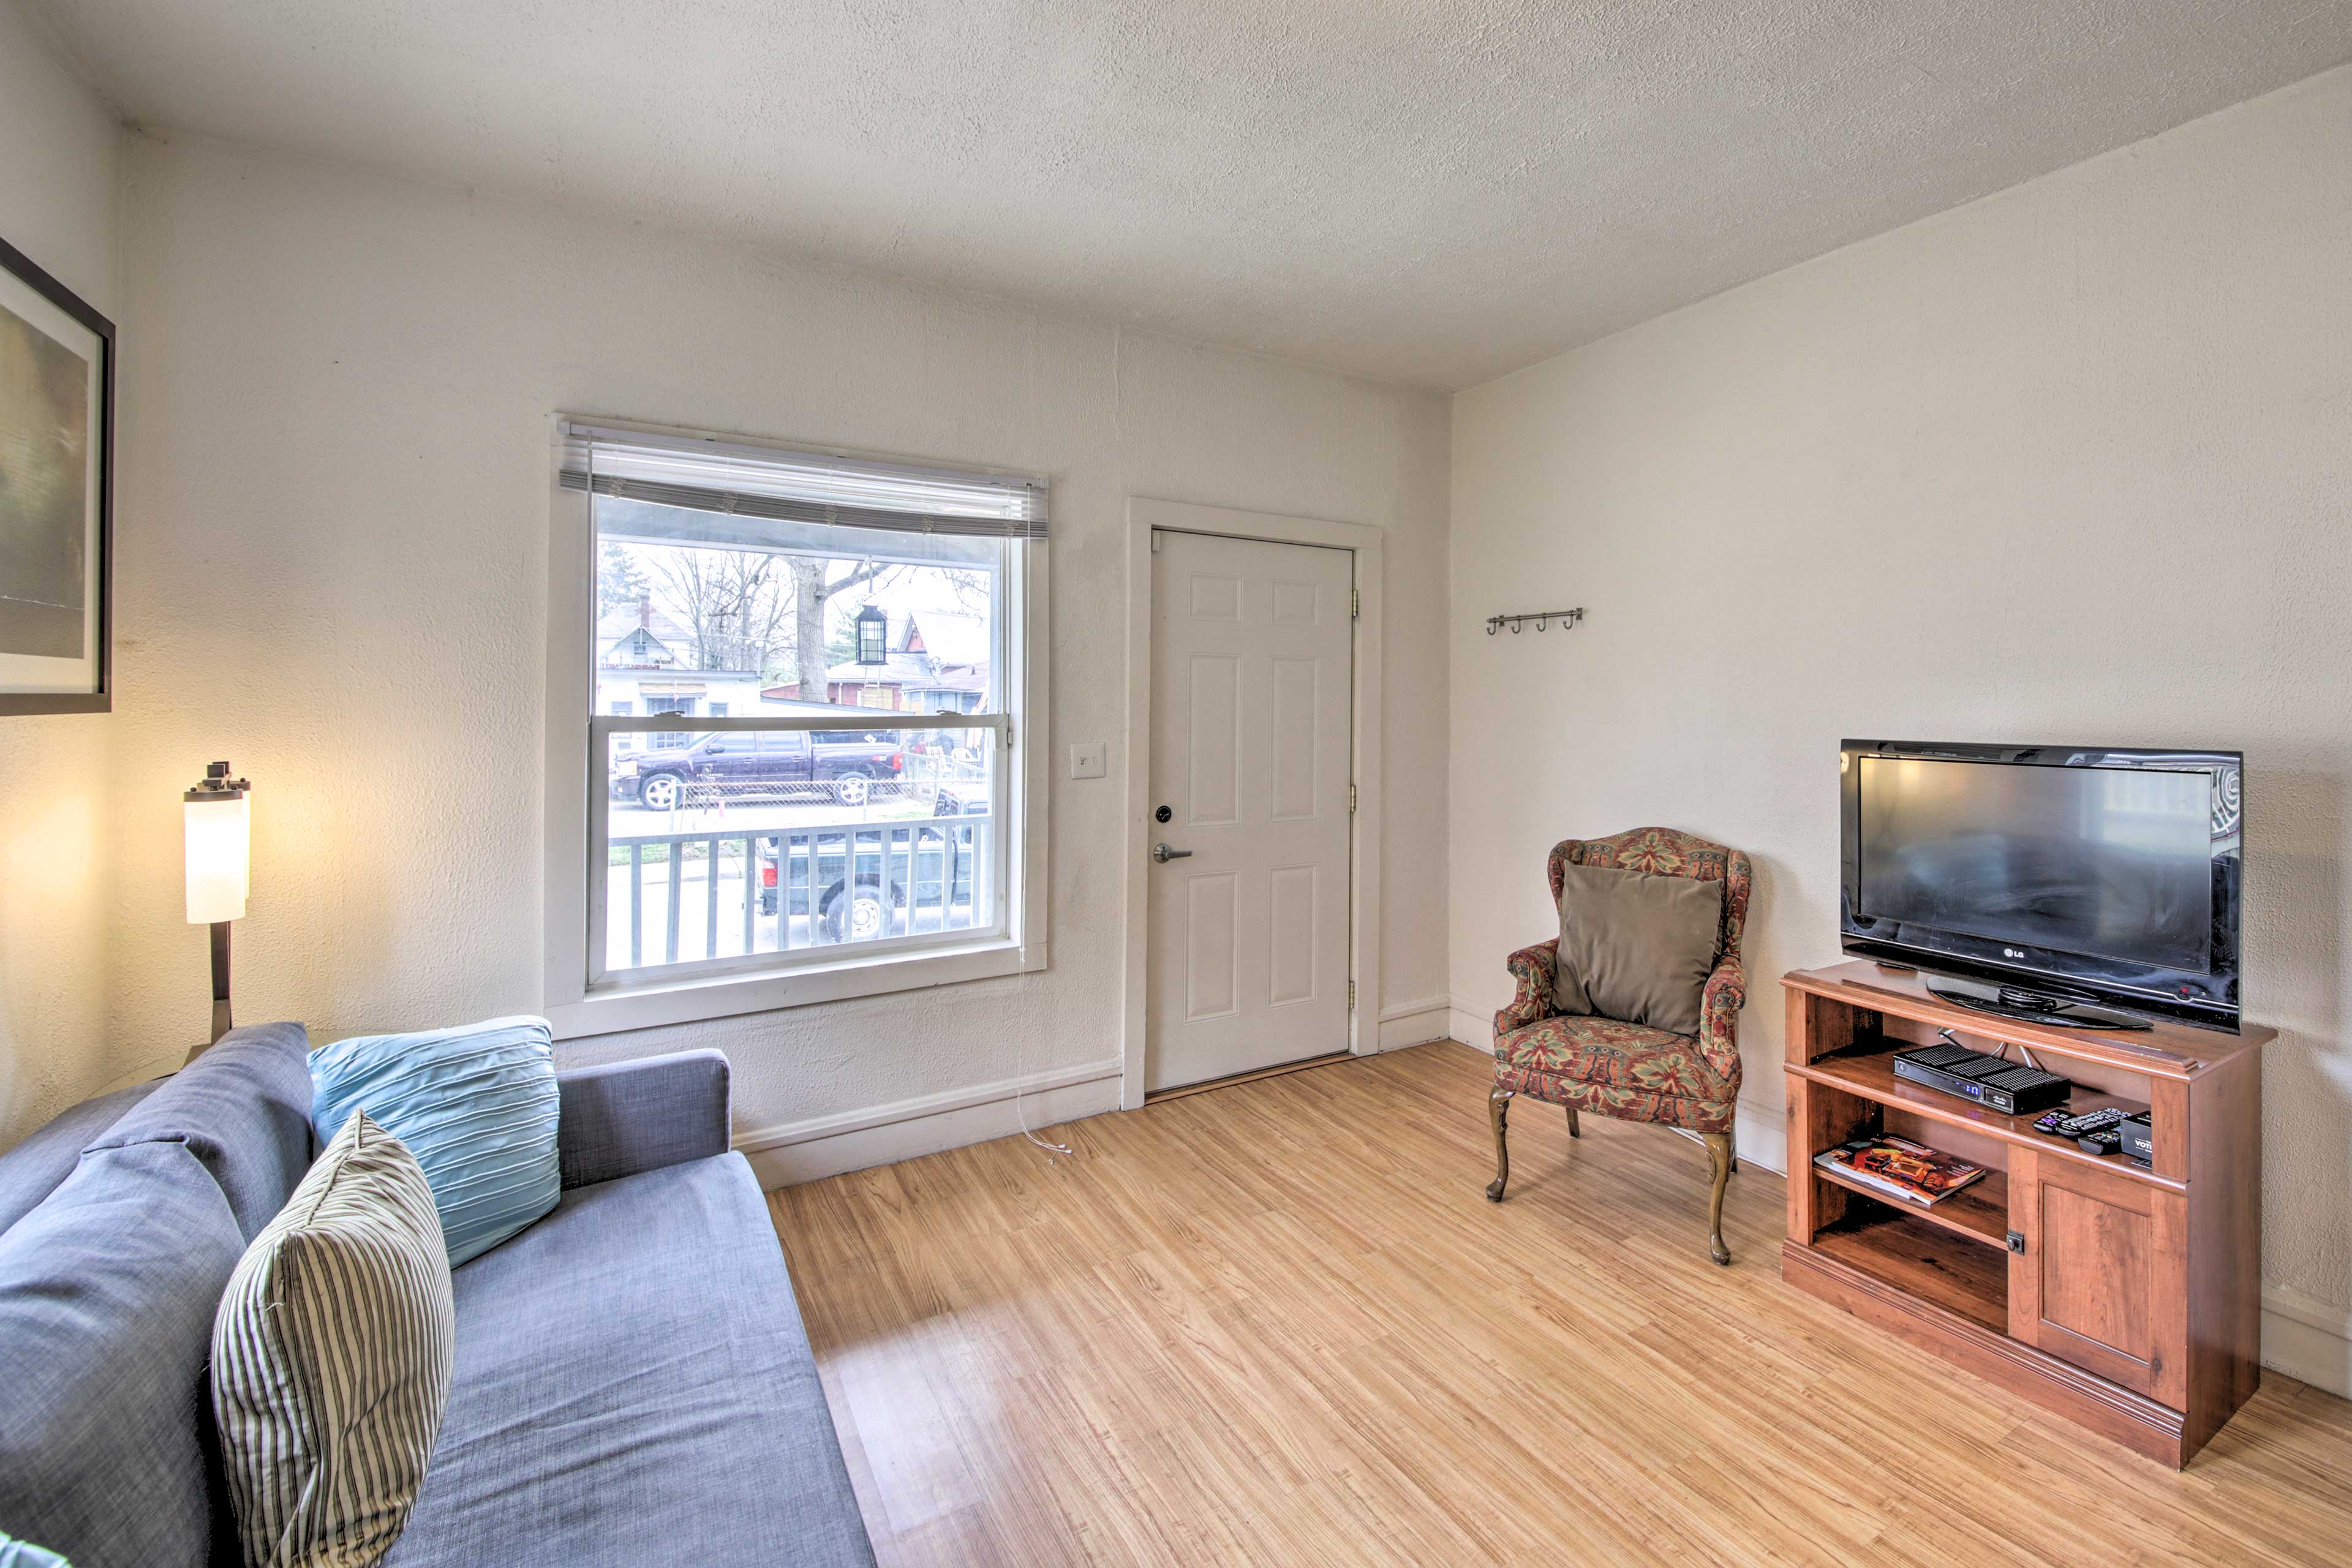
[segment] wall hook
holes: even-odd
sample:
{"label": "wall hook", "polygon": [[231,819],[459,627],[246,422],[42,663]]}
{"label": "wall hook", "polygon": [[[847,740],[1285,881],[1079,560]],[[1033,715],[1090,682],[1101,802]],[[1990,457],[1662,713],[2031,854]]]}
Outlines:
{"label": "wall hook", "polygon": [[1487,617],[1486,624],[1487,634],[1494,637],[1506,623],[1515,635],[1522,631],[1527,621],[1534,621],[1539,633],[1548,629],[1551,620],[1558,619],[1566,630],[1580,624],[1585,613],[1582,607],[1557,611],[1496,615]]}

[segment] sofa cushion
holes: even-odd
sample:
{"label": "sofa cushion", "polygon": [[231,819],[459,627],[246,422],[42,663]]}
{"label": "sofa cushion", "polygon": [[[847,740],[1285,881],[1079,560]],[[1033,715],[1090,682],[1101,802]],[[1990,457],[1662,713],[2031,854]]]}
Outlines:
{"label": "sofa cushion", "polygon": [[432,1186],[452,1267],[461,1265],[509,1238],[555,1207],[562,1182],[558,1139],[560,1097],[553,1070],[550,1026],[541,1017],[514,1016],[446,1029],[346,1038],[312,1053],[313,1124],[322,1146],[358,1108],[410,1148]]}
{"label": "sofa cushion", "polygon": [[1727,1130],[1736,1110],[1737,1085],[1716,1071],[1694,1040],[1652,1027],[1602,1017],[1553,1016],[1496,1037],[1496,1083],[1510,1091],[1623,1119],[1663,1122],[1703,1131]]}
{"label": "sofa cushion", "polygon": [[385,1568],[485,1563],[512,1568],[640,1568],[646,1563],[693,1563],[698,1568],[873,1563],[764,1197],[742,1156],[731,1153],[566,1191],[557,1209],[528,1231],[456,1271],[457,1361],[451,1401],[418,1505]]}
{"label": "sofa cushion", "polygon": [[556,1074],[561,1103],[559,1144],[562,1187],[587,1185],[648,1170],[725,1153],[730,1146],[730,1064],[723,1052],[703,1049],[569,1068]]}
{"label": "sofa cushion", "polygon": [[305,1029],[299,1024],[278,1023],[236,1028],[113,1123],[91,1146],[108,1148],[163,1141],[184,1142],[226,1196],[245,1240],[249,1241],[277,1215],[310,1164],[312,1151],[310,1120],[311,1096]]}
{"label": "sofa cushion", "polygon": [[189,1144],[174,1141],[91,1151],[54,1194],[0,1238],[0,1521],[85,1568],[203,1568],[215,1542],[215,1475],[205,1372],[214,1309],[246,1243],[227,1202]]}
{"label": "sofa cushion", "polygon": [[165,1080],[158,1079],[129,1087],[75,1105],[0,1155],[0,1231],[4,1231],[39,1204],[71,1173],[83,1150],[108,1130],[113,1122],[151,1094]]}
{"label": "sofa cushion", "polygon": [[451,1385],[454,1315],[449,1268],[431,1190],[413,1153],[362,1113],[352,1114],[278,1215],[247,1250],[221,1300],[214,1325],[212,1392],[228,1485],[247,1563],[280,1568],[335,1568],[376,1562],[400,1533],[425,1475]]}
{"label": "sofa cushion", "polygon": [[1559,866],[1560,931],[1556,954],[1554,1006],[1561,1014],[1602,1016],[1695,1037],[1700,1030],[1703,991],[1719,943],[1725,886],[1719,881],[1578,864]]}

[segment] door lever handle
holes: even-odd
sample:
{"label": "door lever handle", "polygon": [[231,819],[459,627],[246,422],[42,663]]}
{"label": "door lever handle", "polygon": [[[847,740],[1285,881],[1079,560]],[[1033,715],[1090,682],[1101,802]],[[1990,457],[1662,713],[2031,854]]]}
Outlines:
{"label": "door lever handle", "polygon": [[1163,863],[1177,858],[1189,858],[1193,855],[1194,851],[1171,849],[1168,844],[1163,842],[1155,846],[1152,851],[1152,858],[1155,862]]}

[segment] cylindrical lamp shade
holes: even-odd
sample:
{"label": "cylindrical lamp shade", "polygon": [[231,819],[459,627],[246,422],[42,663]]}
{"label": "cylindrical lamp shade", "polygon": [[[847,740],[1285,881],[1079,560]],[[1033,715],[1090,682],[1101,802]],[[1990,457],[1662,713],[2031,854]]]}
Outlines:
{"label": "cylindrical lamp shade", "polygon": [[225,799],[184,802],[185,860],[187,921],[201,924],[243,919],[249,889],[249,816],[247,797],[239,792]]}

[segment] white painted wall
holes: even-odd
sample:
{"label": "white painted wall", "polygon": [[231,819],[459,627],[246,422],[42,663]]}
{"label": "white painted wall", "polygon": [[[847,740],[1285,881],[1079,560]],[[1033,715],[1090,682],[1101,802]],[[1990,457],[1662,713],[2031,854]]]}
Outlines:
{"label": "white painted wall", "polygon": [[[2352,1302],[2352,973],[2346,851],[2352,831],[2352,69],[2343,69],[1790,270],[1459,395],[1454,409],[1451,985],[1459,1015],[1486,1015],[1508,996],[1505,954],[1555,930],[1542,866],[1555,839],[1664,822],[1747,848],[1759,879],[1745,948],[1753,985],[1742,1028],[1749,1124],[1777,1146],[1782,1099],[1780,973],[1837,957],[1835,744],[1843,735],[2238,746],[2248,753],[2247,1007],[2282,1035],[2265,1055],[2267,1355],[2344,1390],[2343,1331]],[[1590,619],[1574,633],[1485,637],[1486,614],[1583,604]],[[2287,1346],[2305,1318],[2329,1329],[2328,1349]]]}
{"label": "white painted wall", "polygon": [[[1043,470],[1055,479],[1051,744],[1052,968],[1042,974],[584,1042],[566,1055],[593,1060],[713,1044],[734,1058],[739,1127],[795,1136],[771,1175],[906,1100],[934,1114],[929,1139],[972,1136],[992,1085],[1027,1077],[1066,1115],[1114,1103],[1118,1042],[1125,500],[1134,493],[1371,523],[1389,531],[1387,1003],[1435,1008],[1444,995],[1446,411],[1442,399],[961,295],[761,256],[681,233],[551,211],[204,141],[140,140],[129,153],[128,331],[146,342],[127,390],[139,426],[121,531],[122,682],[112,815],[120,826],[112,1028],[121,1041],[179,1042],[205,1016],[205,953],[179,922],[179,792],[206,759],[227,756],[256,782],[252,913],[236,928],[239,1016],[301,1018],[318,1037],[449,1022],[539,1005],[545,566],[550,416],[562,410]],[[1110,777],[1071,783],[1061,760],[1074,740],[1112,742]]]}
{"label": "white painted wall", "polygon": [[[110,720],[101,714],[0,718],[0,1148],[6,1148],[62,1109],[114,1082],[121,1066],[105,1036],[104,782]],[[48,47],[12,0],[0,0],[0,236],[110,318],[116,314],[119,132],[110,111]]]}

